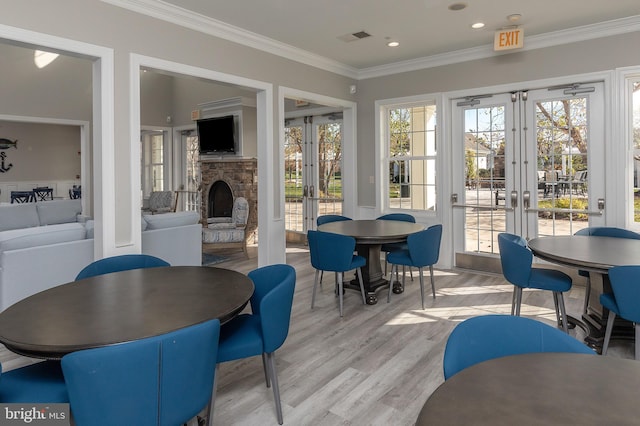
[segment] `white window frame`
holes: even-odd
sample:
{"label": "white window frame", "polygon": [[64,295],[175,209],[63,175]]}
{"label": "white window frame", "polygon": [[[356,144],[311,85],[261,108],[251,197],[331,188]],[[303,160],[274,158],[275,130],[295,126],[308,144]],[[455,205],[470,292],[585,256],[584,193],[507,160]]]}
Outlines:
{"label": "white window frame", "polygon": [[[441,215],[443,210],[443,195],[446,190],[441,184],[447,180],[442,174],[442,166],[445,155],[446,156],[444,147],[445,135],[443,123],[443,110],[442,96],[438,94],[424,94],[413,96],[380,100],[375,102],[376,118],[376,140],[378,149],[376,151],[376,174],[378,183],[376,191],[376,215],[398,212],[408,213],[414,215],[417,221],[438,222],[433,220]],[[390,159],[389,152],[388,112],[392,109],[407,107],[414,107],[434,104],[436,108],[436,140],[437,152],[435,158],[436,193],[435,210],[414,209],[391,209],[389,201],[388,164]]]}
{"label": "white window frame", "polygon": [[620,146],[621,153],[618,157],[620,158],[618,170],[624,170],[624,174],[620,179],[624,180],[617,186],[621,189],[615,195],[616,199],[621,200],[625,200],[624,205],[624,211],[620,212],[624,217],[624,227],[640,233],[640,222],[634,222],[634,198],[633,194],[634,186],[633,176],[634,170],[633,154],[634,150],[633,141],[633,103],[631,95],[631,83],[640,81],[640,67],[624,67],[616,70],[618,87],[617,118],[615,125],[616,132],[619,136],[614,135],[614,140],[619,140],[624,141]]}

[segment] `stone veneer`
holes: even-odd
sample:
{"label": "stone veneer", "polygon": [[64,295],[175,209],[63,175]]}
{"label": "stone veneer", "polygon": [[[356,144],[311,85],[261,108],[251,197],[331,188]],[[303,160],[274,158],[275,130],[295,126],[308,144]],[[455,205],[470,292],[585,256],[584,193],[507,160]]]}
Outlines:
{"label": "stone veneer", "polygon": [[234,199],[237,197],[243,197],[247,199],[249,206],[249,214],[246,232],[246,236],[249,240],[253,240],[253,235],[257,229],[257,159],[253,158],[229,157],[211,159],[201,158],[200,162],[201,174],[201,223],[206,224],[208,216],[208,197],[211,186],[217,181],[223,181],[227,183],[231,189]]}

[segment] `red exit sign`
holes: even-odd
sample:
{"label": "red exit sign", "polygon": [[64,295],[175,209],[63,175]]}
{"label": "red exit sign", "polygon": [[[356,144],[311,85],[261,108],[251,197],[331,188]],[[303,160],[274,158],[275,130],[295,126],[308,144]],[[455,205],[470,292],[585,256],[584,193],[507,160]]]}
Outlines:
{"label": "red exit sign", "polygon": [[494,50],[496,51],[514,49],[523,47],[524,35],[523,29],[519,28],[512,28],[496,31],[494,37]]}

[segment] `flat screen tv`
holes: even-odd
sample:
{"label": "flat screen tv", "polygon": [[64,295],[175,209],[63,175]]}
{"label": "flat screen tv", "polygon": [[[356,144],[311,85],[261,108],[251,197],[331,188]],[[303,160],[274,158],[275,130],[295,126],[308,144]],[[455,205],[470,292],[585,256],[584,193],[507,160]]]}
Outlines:
{"label": "flat screen tv", "polygon": [[236,127],[233,115],[197,120],[197,127],[201,154],[211,154],[234,153],[236,144]]}

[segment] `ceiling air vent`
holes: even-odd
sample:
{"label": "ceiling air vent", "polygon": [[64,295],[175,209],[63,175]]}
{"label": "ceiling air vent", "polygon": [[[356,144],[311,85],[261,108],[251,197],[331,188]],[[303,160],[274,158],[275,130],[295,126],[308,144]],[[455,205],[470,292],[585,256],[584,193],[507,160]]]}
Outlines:
{"label": "ceiling air vent", "polygon": [[364,31],[360,31],[358,32],[352,33],[340,36],[337,38],[345,42],[350,42],[358,40],[365,38],[372,36],[371,35]]}

